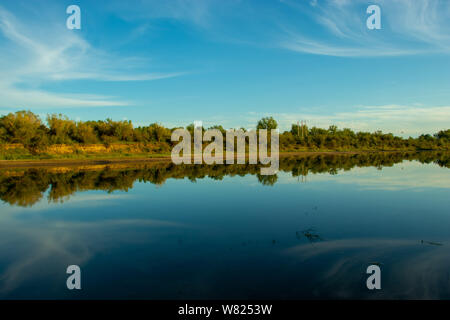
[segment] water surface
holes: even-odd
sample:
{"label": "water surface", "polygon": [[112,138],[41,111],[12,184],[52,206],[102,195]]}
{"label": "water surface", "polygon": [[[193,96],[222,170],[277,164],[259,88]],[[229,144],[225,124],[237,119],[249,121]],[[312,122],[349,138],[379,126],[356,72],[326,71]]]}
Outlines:
{"label": "water surface", "polygon": [[[0,168],[0,299],[80,299],[113,298],[178,299],[232,299],[255,298],[292,299],[344,298],[371,299],[389,298],[404,299],[450,298],[450,165],[448,153],[401,154],[329,155],[283,158],[277,176],[259,176],[259,167],[247,165],[221,166],[178,166],[168,163],[105,165],[74,167]],[[381,266],[382,290],[370,291],[366,288],[366,267],[374,262]],[[69,291],[66,287],[66,267],[75,264],[82,269],[82,291]]]}

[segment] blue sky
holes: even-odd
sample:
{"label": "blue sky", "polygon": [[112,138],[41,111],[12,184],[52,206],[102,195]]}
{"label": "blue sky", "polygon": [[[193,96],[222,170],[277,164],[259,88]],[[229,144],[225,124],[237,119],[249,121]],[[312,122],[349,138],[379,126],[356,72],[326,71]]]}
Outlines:
{"label": "blue sky", "polygon": [[[168,0],[150,1],[139,0],[41,1],[1,0],[0,5],[0,115],[26,108],[44,117],[49,113],[63,113],[76,120],[130,119],[138,126],[158,122],[170,127],[188,124],[201,119],[205,125],[222,124],[226,127],[253,127],[260,117],[272,115],[277,119],[282,129],[288,129],[292,123],[305,119],[310,126],[327,127],[332,124],[367,131],[381,130],[407,136],[423,132],[432,133],[450,126],[450,2],[443,0],[400,0],[394,1],[326,0]],[[82,30],[66,29],[66,8],[73,3],[81,8]],[[381,30],[369,30],[366,26],[366,7],[374,3],[381,7]]]}

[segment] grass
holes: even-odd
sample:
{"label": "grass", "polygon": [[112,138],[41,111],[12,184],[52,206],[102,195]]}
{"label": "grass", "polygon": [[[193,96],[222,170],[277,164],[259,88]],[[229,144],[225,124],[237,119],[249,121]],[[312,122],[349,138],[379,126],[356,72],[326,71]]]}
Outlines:
{"label": "grass", "polygon": [[132,158],[149,158],[170,157],[170,154],[148,153],[106,153],[84,154],[80,153],[68,154],[52,154],[44,153],[40,154],[8,153],[0,153],[0,160],[83,160],[102,159],[109,158],[107,159]]}
{"label": "grass", "polygon": [[[116,150],[108,152],[86,152],[78,148],[74,148],[72,153],[43,152],[35,154],[24,148],[9,148],[11,149],[0,148],[0,160],[18,161],[37,160],[76,160],[127,159],[162,158],[166,158],[170,157],[170,152],[164,151],[151,150],[144,148],[136,152],[127,148],[123,150]],[[299,153],[331,153],[335,152],[340,153],[345,153],[384,152],[400,152],[417,151],[419,150],[405,148],[401,149],[375,148],[366,148],[362,149],[350,148],[312,148],[300,147],[290,148],[281,146],[280,154]]]}

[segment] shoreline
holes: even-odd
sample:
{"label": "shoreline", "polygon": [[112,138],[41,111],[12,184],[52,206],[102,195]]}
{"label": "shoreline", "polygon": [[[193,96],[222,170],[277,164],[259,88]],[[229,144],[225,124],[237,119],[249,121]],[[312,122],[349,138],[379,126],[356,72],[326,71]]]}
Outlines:
{"label": "shoreline", "polygon": [[[42,167],[65,166],[96,165],[121,164],[167,162],[171,160],[171,155],[160,155],[162,156],[150,157],[126,157],[110,158],[74,159],[47,159],[49,160],[41,159],[19,160],[0,160],[0,168]],[[281,152],[279,154],[280,158],[291,156],[302,156],[325,155],[347,155],[375,153],[401,153],[434,152],[426,150],[421,151],[401,150],[377,151],[363,151],[313,151]]]}

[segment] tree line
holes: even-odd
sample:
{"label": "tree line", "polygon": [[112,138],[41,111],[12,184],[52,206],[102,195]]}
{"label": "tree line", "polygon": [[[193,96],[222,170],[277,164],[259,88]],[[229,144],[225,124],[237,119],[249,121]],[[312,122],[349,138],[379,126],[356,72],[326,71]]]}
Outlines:
{"label": "tree line", "polygon": [[[74,121],[61,114],[54,114],[48,115],[45,122],[38,116],[30,111],[17,111],[0,117],[0,144],[21,144],[31,151],[37,152],[50,145],[61,144],[92,144],[133,143],[156,144],[163,145],[167,149],[174,144],[171,140],[171,134],[176,128],[167,128],[157,123],[153,123],[147,126],[134,127],[130,120],[114,121],[110,119],[94,121]],[[404,138],[380,131],[372,132],[356,132],[347,128],[339,129],[333,125],[327,129],[314,127],[309,128],[305,125],[292,124],[291,129],[280,133],[280,151],[325,150],[448,150],[450,145],[450,129],[442,130],[433,135],[423,134],[416,138]],[[256,129],[277,129],[278,125],[275,119],[267,117],[260,120],[256,125]],[[224,135],[226,131],[221,125],[215,125],[207,129],[219,129]],[[191,124],[184,127],[188,130],[193,132],[195,126]]]}

